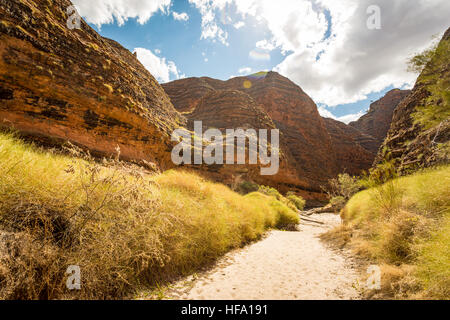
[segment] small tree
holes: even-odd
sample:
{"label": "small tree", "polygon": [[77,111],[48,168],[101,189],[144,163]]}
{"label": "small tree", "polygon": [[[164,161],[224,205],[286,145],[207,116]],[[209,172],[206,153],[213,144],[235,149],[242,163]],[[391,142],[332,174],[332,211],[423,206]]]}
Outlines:
{"label": "small tree", "polygon": [[339,174],[337,178],[329,180],[328,187],[326,188],[321,187],[327,194],[331,205],[336,212],[343,208],[348,200],[361,189],[360,184],[357,178],[353,177],[346,173],[342,174]]}
{"label": "small tree", "polygon": [[408,60],[408,66],[407,70],[408,72],[417,73],[421,73],[425,67],[429,64],[433,57],[437,48],[437,43],[434,43],[431,47],[418,54],[417,54]]}
{"label": "small tree", "polygon": [[345,173],[346,174],[339,174],[337,178],[329,180],[329,188],[325,189],[330,199],[337,197],[341,197],[348,200],[361,189],[357,178]]}

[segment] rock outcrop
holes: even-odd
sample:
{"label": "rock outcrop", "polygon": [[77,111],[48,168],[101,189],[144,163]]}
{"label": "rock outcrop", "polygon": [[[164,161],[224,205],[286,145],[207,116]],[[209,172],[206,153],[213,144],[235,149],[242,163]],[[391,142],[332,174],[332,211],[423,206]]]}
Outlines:
{"label": "rock outcrop", "polygon": [[133,54],[114,41],[101,37],[82,20],[80,29],[70,30],[67,26],[66,10],[72,3],[67,0],[0,0],[0,126],[11,127],[34,138],[53,143],[67,140],[86,148],[95,154],[106,155],[114,154],[119,145],[122,159],[152,162],[163,168],[171,167],[170,154],[171,148],[170,135],[174,127],[184,124],[185,120],[174,108],[165,92],[154,78],[141,64]]}
{"label": "rock outcrop", "polygon": [[[224,81],[207,78],[191,78],[174,81],[163,85],[175,106],[180,111],[192,110],[184,115],[192,121],[197,120],[208,120],[211,124],[211,117],[215,125],[226,124],[231,129],[242,126],[244,120],[239,120],[239,114],[251,108],[242,108],[239,104],[258,105],[264,113],[251,111],[248,115],[257,118],[269,116],[267,120],[260,119],[259,122],[271,121],[281,131],[281,151],[284,158],[284,168],[275,177],[266,177],[265,182],[275,186],[281,190],[291,190],[295,188],[314,193],[321,192],[320,187],[337,172],[335,157],[332,151],[331,139],[319,114],[315,104],[303,90],[288,79],[274,72],[266,72],[244,77],[239,77]],[[212,97],[219,97],[226,91],[229,102],[218,102],[215,106],[211,104],[207,115],[204,111],[205,99],[210,101]],[[239,101],[234,105],[231,91],[238,97],[238,92],[248,98]],[[228,113],[221,111],[223,104],[228,104]],[[254,122],[253,125],[260,125]]]}
{"label": "rock outcrop", "polygon": [[233,129],[242,128],[265,129],[280,129],[280,172],[273,176],[260,176],[258,166],[242,165],[201,166],[196,168],[220,181],[231,185],[242,179],[250,179],[258,183],[273,186],[283,192],[296,191],[308,200],[324,199],[321,187],[340,172],[356,174],[368,168],[385,130],[392,107],[406,92],[396,90],[389,93],[379,102],[372,105],[370,113],[352,127],[320,116],[313,100],[296,84],[275,72],[264,72],[223,81],[210,78],[192,78],[175,81],[160,86],[155,79],[142,65],[133,54],[114,41],[100,36],[82,20],[80,29],[68,29],[66,9],[72,4],[67,0],[0,0],[0,127],[13,128],[35,140],[53,145],[69,141],[89,150],[95,155],[106,156],[116,154],[118,146],[123,160],[154,164],[162,169],[172,168],[171,153],[173,145],[171,134],[175,128],[184,127],[191,129],[195,120],[202,120],[205,128]]}
{"label": "rock outcrop", "polygon": [[[200,99],[192,113],[187,114],[190,120],[202,120],[204,126],[217,128],[222,130],[240,128],[274,129],[275,127],[272,120],[268,115],[256,101],[248,95],[238,90],[218,90],[207,94]],[[189,127],[192,129],[192,122]]]}
{"label": "rock outcrop", "polygon": [[326,126],[332,140],[333,150],[335,154],[340,173],[347,173],[351,175],[359,175],[364,170],[370,168],[374,160],[376,154],[372,151],[377,144],[376,139],[361,132],[354,128],[334,119],[324,118]]}
{"label": "rock outcrop", "polygon": [[425,67],[418,79],[411,93],[399,104],[394,113],[392,123],[388,134],[375,160],[375,165],[387,160],[394,160],[399,172],[405,174],[423,168],[442,163],[450,163],[450,102],[448,96],[450,80],[450,28],[445,33],[432,59]]}
{"label": "rock outcrop", "polygon": [[[276,176],[264,178],[262,182],[276,187],[282,191],[295,190],[307,199],[321,198],[320,191],[329,179],[344,171],[356,175],[369,168],[374,160],[377,143],[375,139],[343,123],[321,118],[314,102],[299,86],[275,72],[262,72],[248,76],[233,78],[227,81],[222,81],[205,77],[201,78],[189,78],[162,84],[177,110],[182,111],[189,121],[202,120],[210,127],[233,128],[240,127],[247,123],[256,128],[263,126],[266,120],[262,120],[268,115],[269,119],[281,133],[281,148],[282,158],[280,172]],[[248,112],[248,110],[264,110],[264,115],[259,111]],[[251,178],[256,182],[261,183],[256,176]]]}
{"label": "rock outcrop", "polygon": [[218,87],[220,89],[221,81],[210,78],[205,77],[203,78],[191,78],[191,81],[189,81],[189,86],[185,86],[187,82],[182,80],[166,83],[162,85],[167,94],[171,97],[171,100],[176,109],[181,112],[188,112],[193,110],[201,98],[208,94],[217,90]]}
{"label": "rock outcrop", "polygon": [[377,153],[379,147],[383,142],[389,130],[391,123],[394,111],[401,101],[410,94],[411,90],[404,90],[394,89],[388,92],[387,92],[385,96],[371,104],[369,111],[358,120],[349,124],[351,126],[357,129],[361,132],[375,138],[377,143],[371,146],[370,152]]}

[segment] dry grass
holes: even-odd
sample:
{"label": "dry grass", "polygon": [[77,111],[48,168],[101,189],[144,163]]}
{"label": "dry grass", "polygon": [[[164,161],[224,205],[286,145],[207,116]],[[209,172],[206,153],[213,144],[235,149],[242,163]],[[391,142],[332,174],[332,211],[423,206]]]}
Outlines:
{"label": "dry grass", "polygon": [[392,180],[380,186],[358,193],[348,202],[341,214],[345,224],[329,233],[323,238],[337,242],[341,246],[348,245],[359,255],[373,262],[384,265],[386,270],[391,270],[382,276],[386,278],[382,293],[384,297],[405,298],[429,298],[450,299],[450,281],[450,165],[419,172],[413,175]]}
{"label": "dry grass", "polygon": [[[176,170],[152,175],[139,168],[110,160],[97,163],[88,158],[83,160],[78,150],[71,148],[75,156],[66,156],[42,150],[24,143],[9,134],[0,134],[0,299],[40,299],[77,298],[98,299],[126,297],[141,288],[147,288],[192,272],[214,261],[229,250],[260,238],[269,227],[287,227],[298,222],[298,215],[274,198],[261,195],[241,196],[222,185],[209,182],[191,173]],[[65,271],[70,264],[81,266],[82,286],[81,291],[69,292],[65,286]]]}

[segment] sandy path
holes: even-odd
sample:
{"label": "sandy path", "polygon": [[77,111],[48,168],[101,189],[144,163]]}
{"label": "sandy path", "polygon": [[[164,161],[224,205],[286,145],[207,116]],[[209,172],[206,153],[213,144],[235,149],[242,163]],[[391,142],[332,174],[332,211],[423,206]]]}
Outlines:
{"label": "sandy path", "polygon": [[340,217],[331,214],[311,215],[312,219],[322,221],[324,225],[301,223],[299,232],[291,232],[273,231],[263,240],[248,247],[231,252],[221,259],[212,270],[183,280],[174,285],[165,295],[168,299],[197,300],[211,299],[224,300],[267,300],[352,299],[358,299],[358,292],[354,287],[357,277],[357,273],[351,261],[342,254],[329,248],[318,237],[333,226],[340,223]]}

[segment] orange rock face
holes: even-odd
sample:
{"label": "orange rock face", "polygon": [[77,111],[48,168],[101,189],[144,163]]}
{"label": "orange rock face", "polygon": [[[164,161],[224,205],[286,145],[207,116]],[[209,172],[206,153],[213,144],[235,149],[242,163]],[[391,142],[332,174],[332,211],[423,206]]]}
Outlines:
{"label": "orange rock face", "polygon": [[68,140],[101,155],[113,154],[119,145],[123,159],[154,162],[163,168],[171,166],[170,157],[171,145],[170,136],[173,129],[186,121],[174,108],[166,94],[154,78],[138,61],[134,55],[114,41],[101,37],[83,21],[80,29],[69,30],[66,25],[67,21],[66,8],[71,5],[70,1],[64,0],[45,1],[41,0],[9,0],[0,2],[0,126],[12,127],[30,136],[52,142]]}
{"label": "orange rock face", "polygon": [[202,120],[204,126],[221,129],[246,128],[269,129],[275,128],[272,120],[264,110],[261,105],[257,103],[254,99],[245,93],[237,90],[218,90],[207,94],[200,99],[196,105],[195,109],[190,113],[185,114],[191,122],[197,120]]}
{"label": "orange rock face", "polygon": [[259,165],[219,165],[194,167],[208,176],[230,185],[246,179],[278,188],[281,192],[296,191],[308,200],[325,200],[320,188],[331,178],[344,171],[355,174],[368,167],[376,142],[369,136],[341,123],[321,118],[314,102],[303,90],[288,79],[274,72],[263,73],[222,81],[209,78],[193,78],[176,81],[160,86],[155,79],[141,64],[134,55],[114,41],[101,37],[82,20],[81,29],[70,30],[66,25],[68,17],[65,11],[72,4],[67,0],[10,0],[0,2],[0,126],[14,128],[34,139],[53,144],[70,141],[89,150],[95,155],[113,155],[119,146],[122,159],[140,162],[153,162],[162,169],[172,168],[171,151],[175,143],[170,140],[174,128],[185,127],[192,129],[194,120],[202,120],[205,128],[233,129],[244,128],[280,130],[280,170],[275,176],[260,176]]}
{"label": "orange rock face", "polygon": [[377,144],[375,138],[362,133],[356,129],[341,122],[331,119],[325,118],[326,127],[332,139],[333,147],[334,152],[337,158],[337,162],[341,173],[347,173],[351,175],[359,175],[364,170],[366,170],[371,167],[376,154],[370,150]]}
{"label": "orange rock face", "polygon": [[[242,126],[245,122],[254,125],[266,121],[272,122],[281,132],[280,140],[282,156],[280,172],[274,176],[268,176],[261,179],[253,179],[260,183],[272,185],[283,191],[295,188],[317,194],[321,191],[320,187],[336,172],[336,163],[331,144],[331,139],[317,110],[315,103],[296,85],[288,79],[274,72],[258,74],[254,76],[233,78],[228,81],[222,81],[209,78],[195,78],[183,79],[162,85],[179,111],[189,110],[193,111],[185,115],[191,120],[209,120],[214,117],[213,123],[226,124],[231,129]],[[257,105],[264,113],[258,112],[250,112],[247,116],[247,120],[239,119],[239,113],[245,113],[238,103],[234,105],[231,96],[227,102],[210,103],[210,109],[208,113],[203,112],[205,99],[210,100],[210,96],[223,91],[230,92],[240,92],[241,96],[245,94],[248,103]],[[224,104],[228,105],[227,112],[220,111]],[[268,120],[258,119],[269,116]],[[208,92],[202,97],[201,92]],[[192,92],[188,88],[194,88]]]}
{"label": "orange rock face", "polygon": [[369,111],[357,121],[349,124],[351,126],[366,134],[375,138],[376,143],[370,150],[375,153],[377,153],[380,146],[383,142],[387,134],[391,124],[394,111],[401,101],[409,95],[411,91],[409,90],[405,90],[393,89],[387,93],[384,97],[371,104]]}
{"label": "orange rock face", "polygon": [[[367,150],[375,144],[375,139],[339,122],[321,118],[314,102],[303,90],[288,79],[274,72],[268,72],[222,81],[209,78],[192,78],[179,80],[162,85],[179,111],[190,111],[185,114],[189,121],[202,120],[212,126],[224,128],[236,128],[246,123],[256,128],[263,125],[262,118],[268,116],[281,133],[281,167],[278,175],[263,177],[253,176],[249,178],[259,183],[272,185],[283,191],[295,190],[307,199],[324,199],[320,192],[323,186],[338,173],[346,171],[352,174],[357,174],[371,166],[375,153]],[[244,105],[263,110],[265,114],[258,112],[247,112],[252,109]],[[260,107],[253,107],[254,103]]]}

